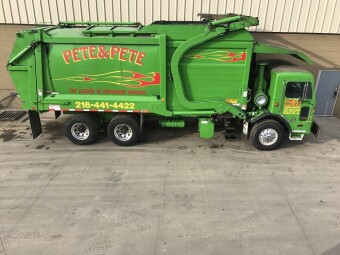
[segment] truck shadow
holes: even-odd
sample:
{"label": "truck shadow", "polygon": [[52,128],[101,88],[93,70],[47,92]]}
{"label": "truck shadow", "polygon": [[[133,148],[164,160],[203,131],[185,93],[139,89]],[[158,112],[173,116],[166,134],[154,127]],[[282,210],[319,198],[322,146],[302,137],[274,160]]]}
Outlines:
{"label": "truck shadow", "polygon": [[184,128],[167,128],[161,127],[156,119],[150,119],[145,121],[144,128],[143,138],[141,143],[153,143],[158,144],[158,143],[166,141],[183,137],[187,137],[196,133],[198,136],[198,128],[197,124],[198,123],[193,120],[187,120]]}
{"label": "truck shadow", "polygon": [[[144,131],[142,139],[137,146],[153,146],[164,145],[169,148],[174,146],[181,150],[192,149],[195,147],[201,147],[204,149],[209,149],[213,151],[220,149],[224,149],[228,148],[233,149],[239,149],[248,151],[253,150],[252,146],[242,135],[242,127],[236,129],[230,132],[226,132],[225,128],[220,125],[215,125],[215,133],[214,137],[209,139],[199,138],[198,125],[197,120],[193,119],[186,120],[185,128],[167,128],[161,127],[156,119],[147,119],[144,124]],[[104,128],[103,128],[96,143],[102,145],[107,143],[111,143]]]}
{"label": "truck shadow", "polygon": [[[142,139],[139,144],[158,144],[167,141],[184,137],[188,137],[193,134],[198,133],[197,125],[194,121],[190,121],[186,124],[184,128],[164,128],[160,126],[157,119],[147,119],[144,123],[144,130]],[[106,130],[106,126],[104,125],[95,144],[101,144],[111,142],[107,134]]]}
{"label": "truck shadow", "polygon": [[164,128],[159,126],[157,120],[152,120],[145,122],[144,137],[140,144],[159,144],[173,140],[181,139],[184,146],[181,147],[194,146],[208,148],[212,150],[224,148],[250,150],[252,146],[246,141],[242,135],[242,127],[236,129],[231,131],[226,131],[224,126],[220,124],[215,126],[215,133],[214,137],[209,139],[199,138],[198,125],[197,120],[193,119],[187,119],[186,124],[184,128]]}
{"label": "truck shadow", "polygon": [[64,129],[64,124],[62,121],[58,120],[50,120],[52,121],[48,121],[42,124],[43,133],[39,136],[42,137],[46,136],[44,135],[49,135],[50,137],[49,139],[53,141],[55,141],[66,138],[67,140]]}

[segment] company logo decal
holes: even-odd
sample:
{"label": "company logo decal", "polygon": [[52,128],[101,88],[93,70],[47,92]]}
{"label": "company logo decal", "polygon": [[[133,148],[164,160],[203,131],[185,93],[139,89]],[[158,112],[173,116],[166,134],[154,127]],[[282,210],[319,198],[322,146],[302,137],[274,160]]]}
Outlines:
{"label": "company logo decal", "polygon": [[146,54],[146,53],[132,49],[121,47],[115,46],[107,47],[103,45],[97,46],[91,45],[93,46],[84,46],[79,48],[75,48],[68,50],[62,51],[62,56],[66,64],[75,63],[80,61],[98,59],[111,59],[111,60],[115,59],[119,61],[123,61],[133,63],[137,65],[144,66],[142,61]]}
{"label": "company logo decal", "polygon": [[123,70],[125,71],[115,71],[101,74],[87,75],[81,75],[62,78],[56,79],[54,80],[63,80],[76,82],[93,83],[108,83],[121,86],[132,88],[141,88],[156,85],[160,85],[160,72],[151,72],[146,74],[142,74],[134,71]]}
{"label": "company logo decal", "polygon": [[299,114],[300,112],[301,104],[298,99],[285,99],[284,106],[283,114]]}
{"label": "company logo decal", "polygon": [[227,50],[220,50],[216,51],[207,53],[199,54],[195,54],[187,55],[187,57],[195,59],[205,59],[217,61],[222,62],[232,62],[245,61],[246,59],[246,52],[234,52]]}

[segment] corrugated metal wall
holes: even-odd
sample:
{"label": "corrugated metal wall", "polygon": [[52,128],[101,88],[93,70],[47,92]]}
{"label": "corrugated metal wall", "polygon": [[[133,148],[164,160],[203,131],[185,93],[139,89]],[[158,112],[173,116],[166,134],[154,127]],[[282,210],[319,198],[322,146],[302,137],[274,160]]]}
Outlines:
{"label": "corrugated metal wall", "polygon": [[261,31],[280,32],[325,33],[340,33],[340,0],[0,0],[0,23],[31,24],[46,22],[44,23],[55,24],[59,21],[138,21],[144,24],[148,24],[155,20],[198,20],[197,13],[211,13],[215,14],[234,13],[240,13],[245,15],[258,16],[260,19],[260,25],[253,30]]}

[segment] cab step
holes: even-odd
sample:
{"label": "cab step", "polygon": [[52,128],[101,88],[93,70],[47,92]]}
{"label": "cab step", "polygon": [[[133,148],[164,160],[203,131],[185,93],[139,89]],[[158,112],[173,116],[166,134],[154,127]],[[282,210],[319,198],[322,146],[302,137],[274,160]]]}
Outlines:
{"label": "cab step", "polygon": [[292,140],[303,140],[304,134],[298,134],[290,133],[289,135],[289,139]]}

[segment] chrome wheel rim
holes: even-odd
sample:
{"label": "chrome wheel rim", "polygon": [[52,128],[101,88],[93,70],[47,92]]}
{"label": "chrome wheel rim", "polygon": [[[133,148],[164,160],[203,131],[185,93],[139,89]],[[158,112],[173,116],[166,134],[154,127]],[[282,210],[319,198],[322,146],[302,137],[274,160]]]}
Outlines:
{"label": "chrome wheel rim", "polygon": [[117,139],[121,141],[126,141],[130,140],[133,134],[133,132],[131,128],[128,125],[124,124],[118,124],[114,129],[114,134]]}
{"label": "chrome wheel rim", "polygon": [[273,145],[278,139],[278,135],[277,131],[271,128],[267,128],[267,129],[262,130],[259,135],[259,141],[262,145],[267,146]]}
{"label": "chrome wheel rim", "polygon": [[85,140],[89,137],[90,133],[89,127],[82,123],[74,123],[71,128],[71,132],[72,136],[78,140]]}

